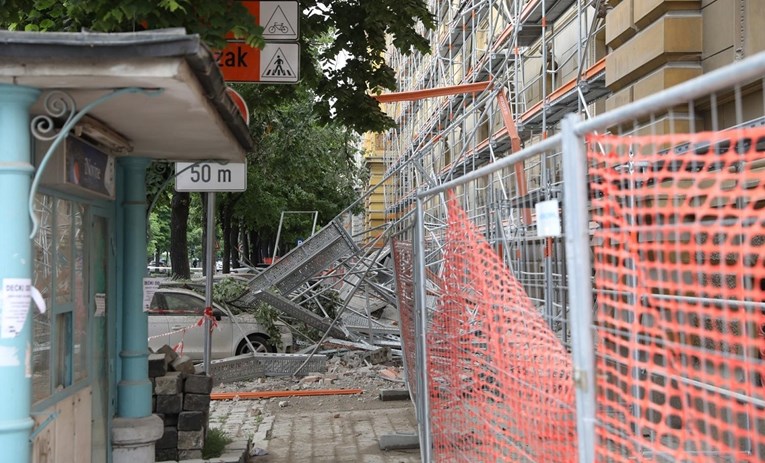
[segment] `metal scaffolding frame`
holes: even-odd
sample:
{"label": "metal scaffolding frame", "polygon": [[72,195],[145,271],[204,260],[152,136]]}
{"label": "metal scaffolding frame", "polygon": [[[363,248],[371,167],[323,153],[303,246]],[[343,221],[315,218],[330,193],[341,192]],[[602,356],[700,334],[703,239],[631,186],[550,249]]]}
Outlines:
{"label": "metal scaffolding frame", "polygon": [[[398,73],[399,92],[425,92],[422,97],[390,104],[387,109],[398,124],[398,129],[385,134],[385,160],[392,183],[385,188],[386,212],[398,215],[412,208],[414,196],[418,188],[435,185],[460,176],[518,150],[527,143],[533,143],[556,133],[563,115],[578,111],[588,116],[594,112],[593,104],[610,93],[605,84],[605,46],[601,44],[604,30],[603,0],[430,0],[429,5],[439,26],[426,34],[432,45],[432,54],[402,54],[391,46],[389,60]],[[438,89],[479,83],[490,83],[484,91],[438,95]],[[519,135],[521,143],[512,146],[513,134]],[[527,164],[526,172],[536,168]]]}

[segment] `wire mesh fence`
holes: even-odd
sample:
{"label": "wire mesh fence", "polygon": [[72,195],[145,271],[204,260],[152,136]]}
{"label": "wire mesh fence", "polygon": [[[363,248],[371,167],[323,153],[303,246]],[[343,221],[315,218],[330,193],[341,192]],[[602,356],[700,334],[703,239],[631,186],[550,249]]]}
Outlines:
{"label": "wire mesh fence", "polygon": [[415,389],[424,461],[585,461],[734,462],[765,461],[765,331],[765,262],[760,256],[765,245],[765,104],[762,77],[765,73],[764,53],[583,122],[569,115],[559,133],[488,165],[421,190],[414,197],[416,223],[402,221],[394,249],[396,280],[410,390]]}

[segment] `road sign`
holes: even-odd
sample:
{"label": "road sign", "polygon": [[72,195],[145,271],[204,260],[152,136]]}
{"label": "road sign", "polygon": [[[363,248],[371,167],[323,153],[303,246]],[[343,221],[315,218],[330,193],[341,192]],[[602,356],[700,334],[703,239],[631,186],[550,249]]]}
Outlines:
{"label": "road sign", "polygon": [[246,0],[241,2],[256,20],[257,24],[264,29],[263,36],[266,41],[292,41],[297,40],[299,33],[299,9],[297,1],[252,1]]}
{"label": "road sign", "polygon": [[222,192],[245,191],[247,184],[246,177],[247,169],[245,163],[229,163],[205,162],[194,163],[190,162],[176,162],[176,191],[183,192]]}
{"label": "road sign", "polygon": [[250,114],[249,109],[245,100],[237,91],[230,87],[226,87],[226,92],[232,100],[240,112],[244,120],[246,125],[249,126],[250,122]]}
{"label": "road sign", "polygon": [[216,59],[226,81],[231,82],[252,83],[256,82],[265,83],[296,83],[299,79],[300,45],[295,43],[267,43],[262,50],[250,46],[242,42],[229,42],[226,48],[215,53]]}

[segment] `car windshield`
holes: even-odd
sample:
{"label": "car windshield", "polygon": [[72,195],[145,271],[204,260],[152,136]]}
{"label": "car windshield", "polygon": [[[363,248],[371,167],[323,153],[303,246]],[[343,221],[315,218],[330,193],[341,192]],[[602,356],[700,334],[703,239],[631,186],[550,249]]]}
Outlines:
{"label": "car windshield", "polygon": [[[166,313],[196,315],[202,315],[205,305],[204,295],[199,294],[193,294],[164,290],[160,290],[155,293],[151,302],[150,309],[150,313]],[[215,302],[215,312],[226,316],[229,312],[233,315],[239,314],[241,310],[234,306],[223,303]],[[222,312],[220,308],[224,309]]]}
{"label": "car windshield", "polygon": [[171,312],[182,313],[197,314],[201,315],[204,309],[204,300],[189,294],[167,292],[169,293],[164,293],[165,305],[164,309]]}

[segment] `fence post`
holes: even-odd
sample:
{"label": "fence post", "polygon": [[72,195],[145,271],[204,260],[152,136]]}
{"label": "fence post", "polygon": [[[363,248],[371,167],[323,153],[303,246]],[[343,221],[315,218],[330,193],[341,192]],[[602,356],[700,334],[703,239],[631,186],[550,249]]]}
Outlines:
{"label": "fence post", "polygon": [[577,115],[569,114],[562,122],[563,170],[565,174],[563,207],[566,254],[570,308],[569,312],[572,342],[573,373],[576,390],[576,403],[579,463],[589,463],[594,461],[595,437],[595,361],[592,326],[593,312],[592,268],[589,235],[589,203],[587,165],[587,160],[582,137],[576,133]]}
{"label": "fence post", "polygon": [[425,239],[424,235],[425,229],[422,199],[418,197],[416,201],[415,234],[415,242],[413,246],[413,253],[415,258],[414,267],[415,313],[416,327],[416,371],[420,371],[420,377],[418,381],[417,394],[419,404],[417,404],[418,422],[420,426],[420,442],[421,458],[424,463],[431,463],[431,439],[429,409],[428,376],[427,365],[427,325],[428,317],[425,262]]}

